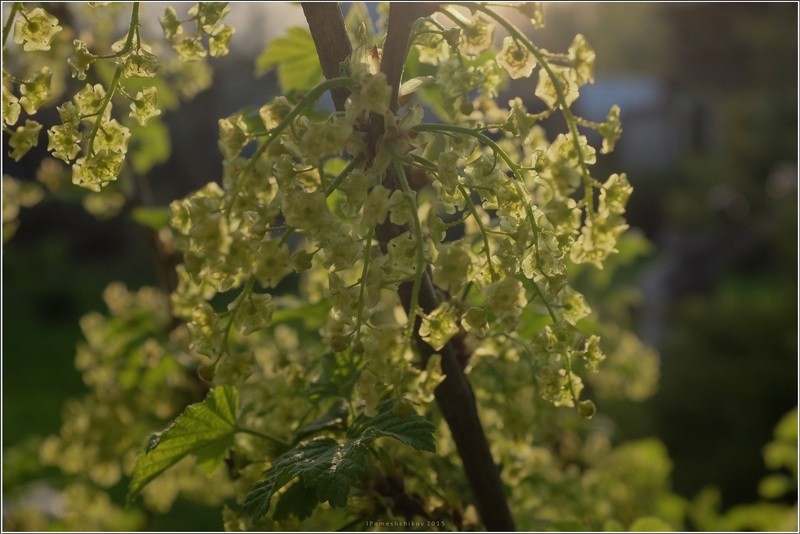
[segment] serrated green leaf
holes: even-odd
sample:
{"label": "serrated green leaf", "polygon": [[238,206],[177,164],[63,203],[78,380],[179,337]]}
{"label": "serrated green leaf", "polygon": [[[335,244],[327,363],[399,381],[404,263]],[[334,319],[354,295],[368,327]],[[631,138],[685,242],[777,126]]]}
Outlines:
{"label": "serrated green leaf", "polygon": [[391,437],[418,450],[435,452],[435,441],[434,434],[437,426],[418,414],[412,414],[405,417],[399,417],[395,412],[396,400],[384,400],[378,407],[378,412],[376,416],[368,418],[362,414],[354,422],[348,435],[374,439],[383,436]]}
{"label": "serrated green leaf", "polygon": [[271,41],[263,52],[256,60],[256,76],[261,76],[274,68],[277,70],[278,81],[282,91],[285,93],[291,90],[304,90],[314,88],[322,79],[323,73],[313,40],[308,30],[298,27],[288,29],[286,36]]}
{"label": "serrated green leaf", "polygon": [[152,229],[157,230],[168,226],[170,214],[169,209],[165,207],[137,207],[132,211],[131,215],[134,220],[141,225]]}
{"label": "serrated green leaf", "polygon": [[300,481],[291,486],[280,498],[275,506],[274,519],[279,522],[286,519],[290,516],[294,516],[301,520],[306,518],[311,515],[317,504],[316,495],[316,490],[308,488]]}
{"label": "serrated green leaf", "polygon": [[316,433],[328,430],[343,430],[346,425],[348,413],[348,405],[346,400],[342,399],[332,405],[330,409],[322,416],[302,428],[295,433],[294,441],[298,442],[307,437]]}
{"label": "serrated green leaf", "polygon": [[140,493],[144,486],[165,470],[190,454],[196,455],[202,468],[210,471],[221,465],[225,451],[232,445],[234,435],[237,430],[236,416],[238,409],[238,394],[236,389],[231,386],[218,386],[210,391],[206,398],[202,402],[191,405],[161,434],[151,438],[145,450],[141,451],[135,463],[129,488],[128,500],[133,499]]}
{"label": "serrated green leaf", "polygon": [[271,467],[265,474],[265,478],[253,485],[242,506],[244,511],[252,516],[254,520],[261,518],[269,511],[271,497],[281,488],[297,476],[332,457],[334,450],[340,445],[334,440],[326,436],[302,443],[275,459]]}
{"label": "serrated green leaf", "polygon": [[[435,451],[435,441],[433,434],[437,427],[416,413],[403,417],[397,415],[395,410],[396,400],[386,400],[379,405],[377,416],[369,418],[363,415],[357,418],[347,435],[347,439],[343,445],[328,437],[320,437],[301,443],[275,460],[263,479],[255,484],[245,499],[243,509],[255,521],[268,513],[272,496],[295,477],[300,479],[295,485],[302,484],[305,497],[315,496],[316,503],[328,502],[335,507],[345,506],[350,490],[366,466],[367,444],[380,437],[389,436],[419,450]],[[293,500],[298,497],[293,494],[285,506],[294,509]],[[280,515],[293,513],[289,510],[282,510]],[[301,492],[293,487],[289,491]]]}
{"label": "serrated green leaf", "polygon": [[322,356],[322,370],[319,376],[307,389],[307,394],[312,401],[330,397],[336,398],[341,396],[348,399],[358,379],[360,371],[359,365],[351,360],[352,356],[347,352],[329,353]]}

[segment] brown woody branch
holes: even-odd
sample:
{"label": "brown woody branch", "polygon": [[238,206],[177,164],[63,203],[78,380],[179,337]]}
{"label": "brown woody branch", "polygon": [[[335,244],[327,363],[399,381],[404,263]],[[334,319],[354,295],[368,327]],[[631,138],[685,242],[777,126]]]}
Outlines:
{"label": "brown woody branch", "polygon": [[[455,441],[482,520],[489,531],[510,531],[515,529],[499,470],[494,462],[478,414],[475,398],[460,362],[466,362],[470,356],[463,344],[453,340],[440,351],[444,380],[435,391],[437,402]],[[391,110],[397,110],[399,88],[413,24],[419,18],[433,13],[438,6],[434,3],[399,2],[391,4],[381,67],[392,89]],[[339,65],[349,54],[351,49],[338,4],[301,2],[303,7],[326,77],[339,76]],[[430,312],[439,305],[439,298],[433,285],[430,269],[426,269],[420,289],[419,304],[423,311]],[[387,242],[409,229],[387,222],[375,228],[381,248],[385,252]],[[384,129],[382,117],[372,119],[366,143],[373,154]],[[423,365],[435,351],[418,336],[419,319],[415,318],[414,337]],[[410,311],[411,283],[401,284],[399,292],[405,311]],[[382,181],[390,189],[400,188],[392,166]],[[337,111],[343,110],[346,97],[333,95]]]}

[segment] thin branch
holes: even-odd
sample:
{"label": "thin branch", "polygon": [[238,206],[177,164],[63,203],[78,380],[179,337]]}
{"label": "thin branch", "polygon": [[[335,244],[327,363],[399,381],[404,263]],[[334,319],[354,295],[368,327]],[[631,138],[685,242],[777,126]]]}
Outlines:
{"label": "thin branch", "polygon": [[[307,21],[323,68],[323,73],[327,79],[342,76],[340,64],[348,58],[353,51],[345,29],[342,13],[338,3],[320,2],[300,2]],[[337,110],[343,110],[350,91],[343,87],[330,91]]]}

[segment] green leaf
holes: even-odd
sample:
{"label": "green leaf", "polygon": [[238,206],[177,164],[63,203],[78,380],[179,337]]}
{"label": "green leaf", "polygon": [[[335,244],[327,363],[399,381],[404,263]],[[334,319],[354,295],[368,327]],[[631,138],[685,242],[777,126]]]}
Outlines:
{"label": "green leaf", "polygon": [[167,162],[172,152],[171,138],[169,130],[163,122],[156,120],[144,127],[138,126],[132,126],[131,131],[132,136],[128,152],[131,164],[136,172],[140,174],[147,174],[154,166]]}
{"label": "green leaf", "polygon": [[314,304],[307,303],[295,297],[288,296],[274,298],[277,309],[273,312],[272,321],[272,325],[290,321],[301,321],[305,329],[312,330],[316,330],[323,326],[327,320],[329,311],[331,307],[330,301],[326,299]]}
{"label": "green leaf", "polygon": [[313,40],[308,30],[298,27],[294,27],[289,29],[285,36],[271,41],[263,52],[256,60],[256,76],[261,76],[276,67],[278,79],[281,90],[285,93],[291,90],[304,90],[314,88],[321,80],[323,75],[321,67]]}
{"label": "green leaf", "polygon": [[280,498],[277,503],[275,508],[274,517],[275,521],[281,521],[286,519],[292,515],[302,520],[310,516],[317,504],[316,495],[316,490],[307,488],[302,482],[297,482],[290,487]]}
{"label": "green leaf", "polygon": [[347,436],[359,436],[359,440],[366,438],[375,439],[382,436],[391,437],[418,450],[435,452],[435,441],[434,434],[437,426],[418,414],[412,414],[405,417],[399,417],[395,410],[396,400],[392,399],[382,402],[377,408],[378,412],[376,416],[368,418],[362,414],[354,422]]}
{"label": "green leaf", "polygon": [[346,399],[342,399],[334,404],[323,416],[315,420],[296,432],[294,441],[298,442],[311,435],[327,430],[344,430],[346,426],[348,414],[348,405]]}
{"label": "green leaf", "polygon": [[[299,477],[299,481],[285,493],[278,505],[275,518],[285,517],[289,514],[310,514],[308,501],[299,504],[301,496],[306,499],[315,498],[315,503],[329,502],[331,506],[338,507],[345,506],[350,489],[357,481],[360,474],[365,468],[369,443],[382,436],[392,437],[419,450],[435,451],[435,442],[433,434],[437,427],[416,413],[400,417],[395,409],[396,400],[386,400],[379,405],[376,417],[359,416],[348,434],[345,443],[341,444],[329,437],[320,437],[299,444],[291,450],[276,458],[264,479],[253,485],[243,504],[243,509],[256,521],[268,513],[272,496],[292,480]],[[283,499],[288,499],[284,508],[280,508]]]}
{"label": "green leaf", "polygon": [[136,207],[131,214],[132,218],[140,225],[156,230],[169,226],[169,221],[170,215],[169,208],[165,207]]}
{"label": "green leaf", "polygon": [[328,353],[322,356],[322,370],[319,376],[307,389],[307,394],[312,401],[330,397],[337,398],[349,398],[352,391],[359,377],[360,368],[357,362],[352,361],[352,357],[347,351],[337,353]]}
{"label": "green leaf", "polygon": [[[342,490],[346,496],[350,490],[349,485],[339,490],[337,495],[330,491],[331,486],[336,487],[336,481],[325,480],[325,478],[340,478],[342,482],[355,479],[355,473],[347,473],[338,467],[347,453],[353,453],[352,445],[347,452],[333,438],[321,437],[302,443],[275,459],[264,480],[255,483],[245,498],[242,508],[255,520],[266,515],[269,510],[270,500],[275,493],[293,479],[299,476],[306,487],[315,491],[316,502],[324,502],[332,495],[335,502],[340,502]],[[349,458],[343,467],[350,469],[364,467],[364,454],[356,454],[356,458]],[[336,466],[332,465],[335,457],[337,461]],[[361,465],[357,465],[360,457]]]}
{"label": "green leaf", "polygon": [[234,435],[237,431],[236,415],[238,410],[238,394],[236,389],[231,386],[218,386],[210,391],[206,398],[202,402],[191,405],[176,419],[172,425],[159,435],[152,437],[145,450],[139,453],[133,470],[128,497],[129,501],[136,497],[144,486],[165,470],[190,454],[195,455],[201,467],[210,472],[221,465],[226,450],[232,445]]}

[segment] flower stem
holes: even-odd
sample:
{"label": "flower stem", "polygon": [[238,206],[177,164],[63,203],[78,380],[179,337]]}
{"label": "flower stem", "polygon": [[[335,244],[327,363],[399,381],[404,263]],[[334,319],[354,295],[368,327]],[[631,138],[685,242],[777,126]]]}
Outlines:
{"label": "flower stem", "polygon": [[239,193],[242,182],[242,176],[248,174],[255,166],[259,158],[277,138],[284,129],[291,124],[297,115],[307,107],[312,104],[318,99],[327,91],[336,88],[348,86],[354,84],[354,80],[348,77],[340,77],[327,80],[318,85],[303,97],[290,111],[287,115],[269,134],[261,143],[255,153],[237,176],[233,188],[228,204],[226,207],[227,217],[230,217],[231,209],[235,200]]}
{"label": "flower stem", "polygon": [[403,196],[409,206],[411,213],[416,241],[415,268],[415,277],[413,283],[410,307],[409,305],[408,316],[407,335],[410,337],[414,330],[414,326],[416,322],[416,316],[419,306],[419,293],[425,266],[423,233],[417,210],[418,209],[402,164],[396,156],[393,159],[394,166],[403,192]]}
{"label": "flower stem", "polygon": [[13,2],[7,19],[3,27],[2,33],[3,43],[3,48],[4,48],[11,29],[12,24],[17,12],[21,6],[21,3],[17,2]]}

